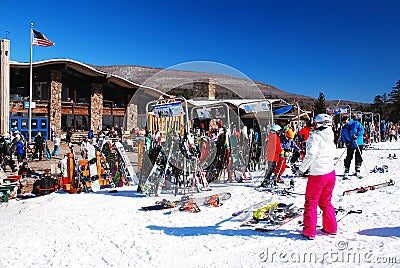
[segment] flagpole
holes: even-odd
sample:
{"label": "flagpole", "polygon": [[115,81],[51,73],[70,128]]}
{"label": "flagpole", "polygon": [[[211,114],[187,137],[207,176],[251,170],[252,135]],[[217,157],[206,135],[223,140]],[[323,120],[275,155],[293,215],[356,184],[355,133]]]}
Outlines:
{"label": "flagpole", "polygon": [[33,23],[31,23],[30,28],[30,74],[29,93],[29,99],[28,126],[28,130],[29,134],[28,141],[31,142],[32,140],[31,131],[31,127],[32,109],[32,92],[33,76],[32,71],[33,73],[32,60],[32,49],[33,27]]}

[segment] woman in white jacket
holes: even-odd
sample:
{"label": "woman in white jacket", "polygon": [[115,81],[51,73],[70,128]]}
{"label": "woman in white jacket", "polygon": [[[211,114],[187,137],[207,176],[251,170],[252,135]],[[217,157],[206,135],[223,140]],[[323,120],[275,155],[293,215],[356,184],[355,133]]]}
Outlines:
{"label": "woman in white jacket", "polygon": [[334,166],[334,160],[336,148],[334,141],[334,134],[332,128],[332,116],[325,114],[319,114],[313,119],[316,124],[316,129],[311,135],[306,144],[306,155],[302,163],[299,168],[299,172],[303,173],[309,170],[308,180],[306,189],[303,221],[304,225],[303,231],[303,235],[309,239],[314,239],[316,235],[317,215],[317,205],[323,211],[322,218],[323,232],[331,234],[336,234],[337,230],[337,225],[334,207],[331,203],[332,193],[335,185],[336,177]]}

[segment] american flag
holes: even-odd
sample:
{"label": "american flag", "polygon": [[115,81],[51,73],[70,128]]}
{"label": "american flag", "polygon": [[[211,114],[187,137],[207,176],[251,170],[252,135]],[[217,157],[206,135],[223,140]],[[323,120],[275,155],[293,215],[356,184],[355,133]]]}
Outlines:
{"label": "american flag", "polygon": [[54,43],[48,39],[40,32],[33,29],[33,35],[34,33],[33,43],[31,44],[38,46],[53,46],[56,44]]}

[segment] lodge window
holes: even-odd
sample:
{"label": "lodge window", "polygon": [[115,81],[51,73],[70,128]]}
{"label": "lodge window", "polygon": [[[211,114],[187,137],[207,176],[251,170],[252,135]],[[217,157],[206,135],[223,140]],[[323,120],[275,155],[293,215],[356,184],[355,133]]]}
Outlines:
{"label": "lodge window", "polygon": [[68,87],[63,87],[62,90],[61,97],[63,102],[66,102],[71,100],[69,96],[70,96],[70,91]]}
{"label": "lodge window", "polygon": [[39,82],[41,83],[36,83],[34,84],[32,100],[42,101],[48,101],[49,99],[49,93],[48,86],[46,82]]}

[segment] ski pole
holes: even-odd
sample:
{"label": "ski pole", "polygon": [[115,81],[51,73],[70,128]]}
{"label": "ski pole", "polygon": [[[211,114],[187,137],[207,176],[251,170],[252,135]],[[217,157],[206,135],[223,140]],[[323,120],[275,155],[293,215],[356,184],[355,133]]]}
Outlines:
{"label": "ski pole", "polygon": [[369,172],[366,166],[362,157],[362,155],[361,151],[357,142],[357,140],[354,140],[356,144],[358,152],[359,152],[361,160],[362,160],[362,163],[367,173],[367,177],[369,174]]}
{"label": "ski pole", "polygon": [[362,212],[362,210],[351,210],[349,211],[341,218],[336,222],[339,222],[348,215],[351,214],[361,214]]}
{"label": "ski pole", "polygon": [[336,165],[340,160],[347,150],[348,149],[345,149],[335,163],[334,166],[336,166]]}

